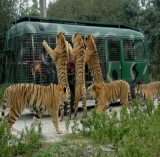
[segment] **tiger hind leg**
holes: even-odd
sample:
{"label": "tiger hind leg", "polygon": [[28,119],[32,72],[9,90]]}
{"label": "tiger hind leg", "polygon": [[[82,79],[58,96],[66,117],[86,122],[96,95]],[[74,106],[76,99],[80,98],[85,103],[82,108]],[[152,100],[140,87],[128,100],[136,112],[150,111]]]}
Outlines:
{"label": "tiger hind leg", "polygon": [[38,125],[40,118],[43,116],[39,116],[38,114],[35,114],[32,121],[31,125],[31,129],[32,127],[35,131],[35,127]]}
{"label": "tiger hind leg", "polygon": [[80,95],[81,97],[80,92],[79,86],[76,85],[75,94],[74,107],[74,115],[73,119],[75,119],[77,115],[78,107],[78,103],[80,99]]}
{"label": "tiger hind leg", "polygon": [[5,115],[5,113],[7,106],[7,99],[5,98],[3,98],[2,106],[2,110],[0,120],[4,119]]}
{"label": "tiger hind leg", "polygon": [[[21,114],[22,111],[21,110],[18,111],[16,109],[13,109],[11,108],[7,116],[8,125],[7,123],[7,125],[9,133],[11,134],[11,130],[13,125],[20,116]],[[20,111],[21,111],[20,113],[19,111]]]}
{"label": "tiger hind leg", "polygon": [[[67,105],[67,115],[70,119],[71,121],[71,99],[70,88],[69,87],[67,88],[68,94],[68,99],[66,105]],[[64,106],[65,104],[60,104],[60,117],[59,121],[61,122],[63,120],[64,114]]]}
{"label": "tiger hind leg", "polygon": [[68,92],[68,96],[67,107],[67,115],[70,119],[71,121],[71,93],[69,88]]}
{"label": "tiger hind leg", "polygon": [[86,92],[85,85],[83,85],[81,90],[82,92],[81,91],[82,98],[82,102],[83,114],[84,119],[87,115],[87,111],[86,100]]}

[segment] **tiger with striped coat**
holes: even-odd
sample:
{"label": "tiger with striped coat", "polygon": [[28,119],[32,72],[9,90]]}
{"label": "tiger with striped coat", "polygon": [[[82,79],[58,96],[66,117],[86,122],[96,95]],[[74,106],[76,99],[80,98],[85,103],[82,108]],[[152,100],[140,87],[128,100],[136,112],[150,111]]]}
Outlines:
{"label": "tiger with striped coat", "polygon": [[95,83],[88,87],[87,92],[93,91],[92,92],[95,98],[97,98],[98,102],[96,105],[96,109],[97,113],[99,113],[105,110],[109,105],[109,104],[114,103],[119,99],[120,99],[121,106],[122,105],[124,105],[128,107],[131,112],[130,104],[132,99],[131,96],[130,87],[128,83],[126,81],[122,80],[117,80],[109,83],[101,82],[99,83]]}
{"label": "tiger with striped coat", "polygon": [[85,78],[85,60],[86,54],[85,50],[84,43],[80,34],[78,33],[76,33],[72,35],[73,50],[72,48],[70,44],[69,43],[68,49],[69,47],[69,52],[72,58],[75,65],[75,75],[76,79],[75,92],[74,109],[74,119],[77,115],[78,107],[78,103],[81,97],[82,97],[83,116],[84,115],[85,115],[87,111],[86,102],[86,95]]}
{"label": "tiger with striped coat", "polygon": [[153,100],[157,99],[159,105],[160,103],[160,81],[155,81],[157,82],[152,82],[148,84],[139,84],[135,86],[135,95],[137,100],[144,100],[142,101],[148,100],[155,101]]}
{"label": "tiger with striped coat", "polygon": [[88,34],[87,35],[86,34],[84,38],[84,42],[86,49],[86,62],[90,69],[91,69],[93,77],[94,77],[94,81],[95,83],[104,82],[104,81],[101,69],[99,62],[98,52],[96,46],[95,42],[92,36],[93,35]]}
{"label": "tiger with striped coat", "polygon": [[6,89],[3,96],[2,107],[2,114],[1,112],[2,119],[5,115],[5,111],[8,103],[10,105],[10,109],[8,115],[7,114],[8,127],[11,133],[11,129],[16,120],[19,118],[25,107],[26,108],[31,112],[34,113],[33,121],[32,122],[31,127],[33,127],[34,128],[37,124],[38,120],[47,112],[51,115],[53,123],[58,133],[62,133],[62,132],[59,127],[58,120],[58,111],[60,103],[61,103],[67,100],[68,94],[67,89],[66,91],[66,86],[51,84],[48,86],[43,86],[35,84],[14,84],[16,85],[12,85],[7,88]]}
{"label": "tiger with striped coat", "polygon": [[[67,114],[70,118],[71,120],[71,99],[70,88],[68,82],[67,70],[68,56],[69,58],[68,49],[68,42],[67,42],[63,33],[59,33],[56,37],[56,45],[57,45],[55,49],[53,50],[49,47],[46,41],[43,41],[43,45],[44,47],[51,57],[54,62],[55,60],[56,65],[58,80],[58,84],[65,86],[67,86],[68,97],[67,110]],[[60,107],[60,121],[62,121],[64,114],[64,104],[61,104]]]}
{"label": "tiger with striped coat", "polygon": [[[99,62],[99,60],[97,48],[94,40],[92,35],[90,34],[86,34],[84,38],[84,42],[86,49],[86,62],[89,68],[90,70],[91,68],[92,75],[94,79],[94,83],[99,83],[104,82],[104,81],[101,69]],[[100,95],[96,95],[95,99],[95,103],[97,106],[98,102],[98,96]]]}

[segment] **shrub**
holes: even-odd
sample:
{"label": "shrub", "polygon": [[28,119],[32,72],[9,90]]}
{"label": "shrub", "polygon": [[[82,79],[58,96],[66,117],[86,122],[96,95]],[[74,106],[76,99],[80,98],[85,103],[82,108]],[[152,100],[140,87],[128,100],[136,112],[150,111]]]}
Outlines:
{"label": "shrub", "polygon": [[160,152],[159,147],[160,149],[160,141],[156,139],[160,139],[160,108],[159,106],[156,110],[154,107],[153,102],[147,101],[146,103],[146,107],[144,110],[142,107],[143,104],[139,102],[135,101],[133,101],[132,106],[133,110],[131,114],[129,114],[126,107],[122,107],[120,110],[120,117],[117,116],[117,112],[113,112],[112,116],[111,117],[107,116],[104,112],[100,114],[96,114],[95,108],[91,111],[91,115],[89,116],[85,119],[81,119],[82,128],[81,133],[84,137],[85,136],[92,138],[96,143],[108,145],[109,144],[113,144],[115,151],[116,149],[116,154],[119,156],[143,156],[147,157],[152,156],[157,156]]}
{"label": "shrub", "polygon": [[3,157],[8,157],[10,156],[22,154],[28,156],[32,156],[33,152],[40,148],[42,146],[42,142],[40,140],[42,136],[41,133],[41,125],[39,125],[38,133],[36,133],[33,129],[29,130],[26,126],[24,132],[23,130],[20,136],[21,137],[16,136],[12,136],[12,135],[8,133],[7,128],[7,123],[5,120],[1,120],[3,121],[0,121],[0,156]]}

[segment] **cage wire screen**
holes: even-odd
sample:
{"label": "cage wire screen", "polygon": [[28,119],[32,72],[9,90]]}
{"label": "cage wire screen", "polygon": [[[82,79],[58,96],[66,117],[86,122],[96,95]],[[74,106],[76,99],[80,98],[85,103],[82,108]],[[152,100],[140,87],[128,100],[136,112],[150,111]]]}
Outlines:
{"label": "cage wire screen", "polygon": [[[8,41],[9,47],[13,48],[9,55],[5,55],[7,56],[6,69],[6,84],[25,83],[47,84],[52,83],[58,83],[57,74],[55,63],[47,53],[42,44],[44,39],[53,50],[56,46],[56,35],[48,35],[30,34],[26,34],[26,35],[13,38]],[[100,65],[104,79],[106,79],[106,62],[105,43],[105,39],[97,38],[95,38],[95,43],[96,43],[99,56],[99,59]],[[88,66],[86,66],[85,71],[85,77],[86,81],[92,81],[93,79],[91,75],[91,71],[88,68]],[[68,81],[72,81],[75,80],[75,76],[73,72],[72,74],[68,73]],[[71,39],[71,35],[67,35],[69,36],[65,36],[67,41],[70,42]]]}

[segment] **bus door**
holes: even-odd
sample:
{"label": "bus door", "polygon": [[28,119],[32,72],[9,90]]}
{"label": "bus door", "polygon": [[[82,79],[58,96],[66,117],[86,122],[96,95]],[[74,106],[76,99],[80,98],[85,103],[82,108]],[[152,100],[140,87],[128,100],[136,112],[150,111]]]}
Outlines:
{"label": "bus door", "polygon": [[119,39],[110,39],[106,38],[106,47],[107,63],[107,82],[109,82],[113,80],[116,80],[121,79],[121,54],[120,56],[121,48],[121,40]]}

